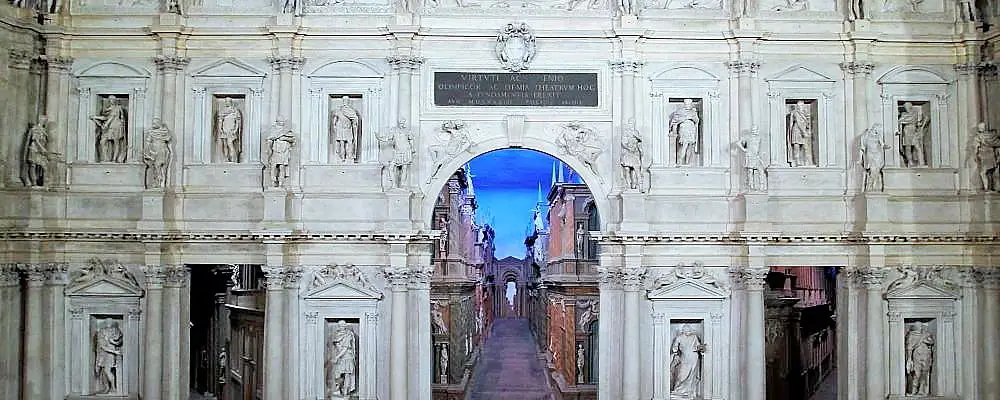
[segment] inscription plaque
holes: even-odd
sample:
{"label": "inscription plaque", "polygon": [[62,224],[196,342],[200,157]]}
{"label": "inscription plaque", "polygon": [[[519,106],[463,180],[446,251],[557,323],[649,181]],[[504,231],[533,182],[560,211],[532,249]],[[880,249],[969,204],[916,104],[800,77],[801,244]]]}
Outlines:
{"label": "inscription plaque", "polygon": [[543,106],[566,107],[598,107],[598,73],[481,73],[459,72],[435,72],[434,81],[434,104],[438,106]]}

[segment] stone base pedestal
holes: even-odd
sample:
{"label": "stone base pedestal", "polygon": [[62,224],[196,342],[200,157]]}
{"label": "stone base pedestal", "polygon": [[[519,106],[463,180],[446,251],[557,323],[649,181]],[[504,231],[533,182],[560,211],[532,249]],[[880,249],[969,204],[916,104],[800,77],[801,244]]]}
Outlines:
{"label": "stone base pedestal", "polygon": [[278,15],[274,16],[274,24],[277,26],[295,26],[295,15],[288,13],[283,13]]}
{"label": "stone base pedestal", "polygon": [[142,230],[162,230],[164,227],[164,191],[157,189],[143,191],[142,198],[142,218],[138,224],[138,228]]}
{"label": "stone base pedestal", "polygon": [[744,231],[759,232],[768,231],[772,228],[769,219],[769,195],[761,193],[748,193],[744,195],[745,203],[745,218]]}
{"label": "stone base pedestal", "polygon": [[891,229],[888,211],[888,204],[889,196],[884,194],[866,193],[862,195],[866,211],[865,232],[885,232]]}
{"label": "stone base pedestal", "polygon": [[622,204],[622,220],[620,228],[624,232],[639,231],[645,231],[649,229],[645,200],[645,195],[636,191],[626,191],[621,194]]}
{"label": "stone base pedestal", "polygon": [[171,13],[162,13],[158,15],[158,25],[163,26],[176,26],[182,24],[183,16],[177,14]]}
{"label": "stone base pedestal", "polygon": [[264,191],[263,196],[263,219],[262,224],[264,229],[268,228],[283,227],[286,223],[286,203],[288,198],[288,194],[283,188],[269,188]]}
{"label": "stone base pedestal", "polygon": [[392,190],[386,192],[387,220],[384,226],[384,230],[408,230],[412,228],[412,224],[410,220],[411,202],[413,194],[406,190]]}
{"label": "stone base pedestal", "polygon": [[867,20],[857,20],[853,21],[845,21],[845,29],[849,30],[853,29],[855,31],[867,31],[871,29],[871,22]]}
{"label": "stone base pedestal", "polygon": [[757,28],[756,18],[748,17],[744,16],[739,19],[738,24],[738,30],[753,30]]}

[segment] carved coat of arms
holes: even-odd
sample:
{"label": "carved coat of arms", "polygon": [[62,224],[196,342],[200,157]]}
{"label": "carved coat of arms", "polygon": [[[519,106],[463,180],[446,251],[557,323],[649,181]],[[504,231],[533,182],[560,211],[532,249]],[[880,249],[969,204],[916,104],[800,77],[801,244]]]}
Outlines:
{"label": "carved coat of arms", "polygon": [[536,49],[535,38],[531,29],[527,24],[523,23],[509,23],[504,26],[498,35],[495,50],[496,56],[507,70],[514,72],[519,72],[526,69],[534,57]]}

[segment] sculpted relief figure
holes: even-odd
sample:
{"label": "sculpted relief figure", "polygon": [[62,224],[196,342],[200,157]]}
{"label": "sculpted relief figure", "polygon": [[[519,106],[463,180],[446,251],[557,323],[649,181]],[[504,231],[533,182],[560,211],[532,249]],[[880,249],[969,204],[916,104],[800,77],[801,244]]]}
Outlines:
{"label": "sculpted relief figure", "polygon": [[899,150],[903,160],[903,167],[914,167],[927,166],[924,157],[924,136],[929,125],[929,117],[924,112],[923,107],[914,105],[910,102],[905,102],[898,118],[898,124],[896,135],[900,137],[900,143]]}
{"label": "sculpted relief figure", "polygon": [[412,142],[413,138],[405,119],[400,119],[395,127],[391,129],[389,135],[376,135],[377,140],[381,143],[380,154],[382,181],[384,191],[391,188],[402,189],[409,180],[409,169],[414,159],[416,152]]}
{"label": "sculpted relief figure", "polygon": [[671,352],[672,356],[670,366],[670,392],[672,396],[678,396],[684,398],[694,398],[699,395],[699,391],[701,379],[701,357],[706,348],[693,328],[689,324],[684,324],[671,343]]}
{"label": "sculpted relief figure", "polygon": [[435,166],[432,173],[428,178],[426,183],[429,183],[439,172],[444,164],[463,152],[472,151],[473,144],[468,132],[464,121],[458,120],[443,122],[440,132],[444,134],[443,140],[445,143],[441,145],[432,145],[429,147],[430,157]]}
{"label": "sculpted relief figure", "polygon": [[334,146],[335,161],[343,163],[353,163],[357,162],[358,150],[360,143],[361,128],[362,120],[359,112],[351,104],[351,98],[343,95],[341,104],[335,107],[331,114],[330,121]]}
{"label": "sculpted relief figure", "polygon": [[242,136],[243,130],[243,113],[236,105],[233,98],[228,97],[221,99],[221,104],[215,118],[216,122],[215,132],[218,143],[220,147],[220,152],[222,161],[235,163],[240,161]]}
{"label": "sculpted relief figure", "polygon": [[904,341],[905,351],[906,395],[929,395],[930,388],[931,370],[934,358],[933,347],[935,343],[933,335],[928,331],[927,323],[918,321],[909,325]]}
{"label": "sculpted relief figure", "polygon": [[788,158],[789,163],[793,167],[806,166],[815,166],[816,162],[813,158],[813,146],[814,140],[813,135],[811,111],[808,104],[803,101],[797,101],[787,116]]}
{"label": "sculpted relief figure", "polygon": [[97,377],[98,394],[108,394],[119,393],[119,383],[121,359],[122,355],[121,348],[123,344],[123,334],[119,327],[118,322],[111,317],[98,321],[99,327],[94,336],[95,350],[95,373]]}
{"label": "sculpted relief figure", "polygon": [[695,165],[698,161],[697,156],[699,152],[699,132],[700,118],[693,99],[684,99],[683,104],[670,114],[669,119],[668,130],[672,136],[676,136],[677,152],[676,157],[677,165]]}
{"label": "sculpted relief figure", "polygon": [[441,310],[441,304],[435,300],[431,302],[432,307],[431,312],[434,333],[448,334],[447,324],[444,320],[442,311]]}
{"label": "sculpted relief figure", "polygon": [[164,123],[158,118],[154,118],[152,122],[152,127],[146,130],[144,141],[143,160],[146,167],[145,185],[147,189],[152,188],[163,188],[166,183],[167,173],[172,160],[171,133]]}
{"label": "sculpted relief figure", "polygon": [[1000,171],[1000,139],[1000,135],[998,135],[996,130],[988,130],[985,123],[979,122],[977,126],[974,138],[974,155],[973,159],[984,191],[997,191],[1000,186],[998,180],[998,171]]}
{"label": "sculpted relief figure", "polygon": [[645,159],[642,147],[642,140],[640,132],[635,128],[635,118],[630,118],[622,133],[622,151],[620,165],[621,163],[626,189],[636,189],[645,194],[648,188],[649,172],[644,163]]}
{"label": "sculpted relief figure", "polygon": [[858,163],[864,168],[864,180],[863,184],[864,191],[882,192],[884,188],[883,173],[883,169],[885,165],[884,151],[891,148],[885,144],[880,131],[880,125],[876,124],[872,127],[865,130],[860,140],[859,146]]}
{"label": "sculpted relief figure", "polygon": [[27,186],[32,187],[43,187],[50,178],[48,173],[51,153],[48,150],[48,134],[47,129],[49,121],[47,116],[43,115],[38,117],[38,122],[28,130],[24,147],[23,168],[22,179]]}
{"label": "sculpted relief figure", "polygon": [[752,126],[748,135],[740,140],[737,144],[738,148],[742,150],[744,154],[744,167],[746,175],[746,183],[748,191],[757,192],[767,191],[767,162],[761,148],[761,140],[757,126]]}
{"label": "sculpted relief figure", "polygon": [[289,168],[291,163],[292,149],[296,143],[295,135],[286,118],[282,116],[277,119],[274,123],[267,139],[269,153],[267,159],[267,165],[270,172],[270,184],[274,187],[283,187],[290,174]]}
{"label": "sculpted relief figure", "polygon": [[326,373],[326,399],[346,399],[356,392],[357,382],[356,373],[357,361],[357,351],[356,346],[357,336],[344,320],[340,320],[335,324],[335,328],[328,340],[328,358],[325,365]]}
{"label": "sculpted relief figure", "polygon": [[90,117],[97,125],[98,131],[97,140],[98,144],[97,149],[98,153],[97,162],[106,162],[125,163],[127,146],[126,131],[126,126],[127,118],[125,109],[118,98],[114,94],[107,97],[99,115]]}
{"label": "sculpted relief figure", "polygon": [[848,13],[847,18],[849,21],[853,21],[866,19],[866,14],[864,10],[865,5],[863,0],[848,0]]}
{"label": "sculpted relief figure", "polygon": [[576,157],[603,183],[603,179],[596,169],[596,163],[597,159],[604,150],[595,131],[591,129],[583,126],[581,122],[574,121],[561,126],[561,132],[554,143],[565,153]]}

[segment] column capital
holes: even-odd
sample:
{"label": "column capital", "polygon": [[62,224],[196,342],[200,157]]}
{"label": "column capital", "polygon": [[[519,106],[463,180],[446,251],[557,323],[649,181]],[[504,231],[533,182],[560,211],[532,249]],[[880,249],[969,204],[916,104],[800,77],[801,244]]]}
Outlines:
{"label": "column capital", "polygon": [[610,61],[611,68],[614,72],[622,74],[631,74],[636,75],[640,73],[642,67],[645,63],[644,61],[632,59],[616,59]]}
{"label": "column capital", "polygon": [[745,266],[736,269],[733,277],[737,283],[739,285],[750,291],[761,291],[765,288],[767,274],[770,272],[770,268],[764,267]]}
{"label": "column capital", "polygon": [[420,57],[405,55],[395,55],[387,57],[387,61],[392,68],[396,70],[417,70],[424,63],[425,59]]}
{"label": "column capital", "polygon": [[862,284],[869,290],[880,289],[885,280],[887,273],[887,268],[870,266],[868,267],[860,268],[858,271],[858,276]]}
{"label": "column capital", "polygon": [[18,286],[20,282],[20,273],[17,264],[0,264],[0,287],[14,286]]}
{"label": "column capital", "polygon": [[761,64],[757,61],[747,60],[737,60],[735,61],[731,61],[726,63],[728,69],[731,75],[748,76],[755,75],[758,71]]}
{"label": "column capital", "polygon": [[261,268],[265,276],[265,284],[267,291],[279,290],[284,288],[285,278],[285,268],[282,266],[265,266]]}
{"label": "column capital", "polygon": [[10,49],[8,55],[9,68],[15,69],[26,70],[30,68],[32,63],[38,56],[30,50],[24,49]]}
{"label": "column capital", "polygon": [[626,267],[621,269],[621,279],[623,287],[625,291],[637,291],[643,288],[647,271],[645,267]]}
{"label": "column capital", "polygon": [[953,67],[958,76],[976,76],[979,70],[979,63],[973,62],[968,63],[964,63],[954,64]]}
{"label": "column capital", "polygon": [[844,62],[840,64],[841,69],[845,71],[849,75],[861,75],[866,76],[870,75],[873,71],[875,67],[874,63],[868,62]]}
{"label": "column capital", "polygon": [[285,288],[298,288],[301,279],[303,274],[303,268],[298,266],[293,267],[289,267],[285,269],[284,278],[283,284]]}
{"label": "column capital", "polygon": [[267,60],[271,65],[274,70],[280,71],[293,70],[291,71],[300,70],[306,59],[302,57],[286,56],[277,56],[275,57],[269,57]]}
{"label": "column capital", "polygon": [[383,272],[388,283],[393,291],[405,291],[409,285],[410,279],[410,272],[409,268],[403,267],[396,268],[392,267],[386,267]]}
{"label": "column capital", "polygon": [[978,64],[978,72],[980,76],[987,77],[997,77],[998,66],[996,61],[985,61]]}
{"label": "column capital", "polygon": [[173,287],[183,287],[187,285],[189,274],[188,268],[182,265],[171,265],[164,268],[164,277],[163,282],[164,286]]}
{"label": "column capital", "polygon": [[1000,289],[1000,268],[994,267],[984,267],[979,269],[979,273],[982,284],[982,287],[988,290],[996,290]]}
{"label": "column capital", "polygon": [[42,264],[33,263],[31,264],[19,264],[18,268],[24,274],[26,282],[29,287],[33,286],[36,287],[43,285],[46,279],[46,266]]}
{"label": "column capital", "polygon": [[158,55],[154,58],[154,62],[158,70],[164,72],[175,72],[180,71],[186,68],[190,61],[189,57],[174,56]]}
{"label": "column capital", "polygon": [[424,266],[422,267],[411,268],[409,274],[409,283],[408,287],[411,289],[422,290],[429,290],[431,280],[434,270],[433,266]]}
{"label": "column capital", "polygon": [[143,266],[141,270],[145,277],[147,288],[154,289],[161,289],[166,276],[165,268],[160,265],[152,264]]}
{"label": "column capital", "polygon": [[74,61],[74,59],[70,57],[60,56],[55,56],[43,55],[39,58],[45,62],[49,71],[62,73],[70,71],[71,68]]}
{"label": "column capital", "polygon": [[45,284],[50,286],[61,285],[66,285],[68,281],[68,265],[64,263],[49,263],[46,265],[45,276]]}
{"label": "column capital", "polygon": [[609,289],[615,289],[619,290],[622,289],[623,283],[623,277],[621,269],[598,267],[599,278],[598,279],[600,289],[604,290]]}

